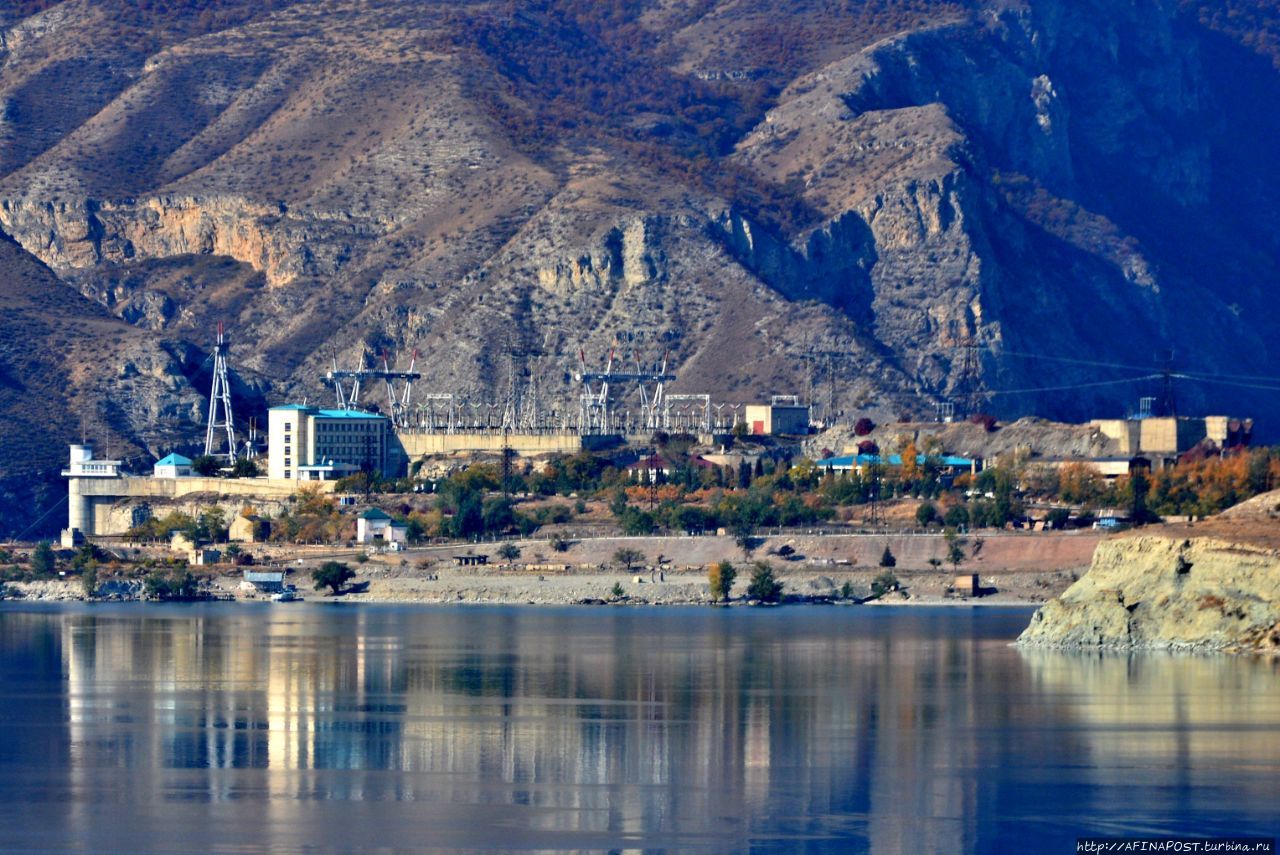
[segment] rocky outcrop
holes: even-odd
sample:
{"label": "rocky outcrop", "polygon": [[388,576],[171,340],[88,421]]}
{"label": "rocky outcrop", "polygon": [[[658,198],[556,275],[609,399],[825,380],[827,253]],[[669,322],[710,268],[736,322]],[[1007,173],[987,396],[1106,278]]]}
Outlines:
{"label": "rocky outcrop", "polygon": [[1023,645],[1088,648],[1189,649],[1241,651],[1280,651],[1280,551],[1216,538],[1180,538],[1164,536],[1134,536],[1105,541],[1097,547],[1090,571],[1058,598],[1041,607],[1018,640]]}

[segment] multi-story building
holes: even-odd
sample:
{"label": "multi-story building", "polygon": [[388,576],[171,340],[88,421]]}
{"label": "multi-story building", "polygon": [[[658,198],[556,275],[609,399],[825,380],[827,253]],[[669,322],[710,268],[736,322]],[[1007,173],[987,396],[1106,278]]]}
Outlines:
{"label": "multi-story building", "polygon": [[364,470],[392,474],[390,463],[390,421],[384,416],[356,410],[321,409],[304,405],[291,404],[271,408],[268,415],[269,478],[292,480],[329,480]]}

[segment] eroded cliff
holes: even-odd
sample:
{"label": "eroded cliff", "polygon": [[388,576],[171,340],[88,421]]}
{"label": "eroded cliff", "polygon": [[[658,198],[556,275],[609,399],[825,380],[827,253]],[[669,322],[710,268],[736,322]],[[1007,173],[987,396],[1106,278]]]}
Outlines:
{"label": "eroded cliff", "polygon": [[1128,536],[1102,542],[1096,550],[1090,570],[1058,598],[1041,607],[1019,639],[1020,644],[1038,646],[1249,651],[1280,651],[1280,550],[1214,537]]}

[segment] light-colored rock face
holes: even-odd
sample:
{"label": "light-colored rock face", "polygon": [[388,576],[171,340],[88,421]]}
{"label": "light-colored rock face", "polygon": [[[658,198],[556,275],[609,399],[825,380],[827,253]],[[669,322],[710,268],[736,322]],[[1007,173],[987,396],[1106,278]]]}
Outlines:
{"label": "light-colored rock face", "polygon": [[[559,379],[583,349],[594,361],[619,343],[641,360],[671,352],[680,392],[707,392],[731,404],[827,383],[808,348],[840,351],[833,365],[836,410],[885,417],[927,414],[964,384],[962,345],[984,345],[979,369],[988,387],[1009,390],[1097,381],[1095,368],[1066,361],[1081,356],[1138,365],[1176,341],[1179,357],[1207,372],[1266,361],[1280,351],[1266,287],[1279,247],[1270,200],[1280,193],[1280,171],[1262,163],[1246,183],[1228,168],[1248,160],[1232,141],[1262,132],[1233,126],[1194,27],[1181,25],[1174,4],[1045,1],[938,6],[900,23],[892,5],[869,3],[856,20],[832,6],[641,4],[647,36],[617,47],[619,80],[667,73],[734,117],[738,130],[707,148],[696,130],[715,110],[668,116],[659,96],[594,111],[592,35],[568,54],[572,72],[525,81],[546,69],[477,39],[527,31],[565,37],[540,16],[512,16],[506,8],[400,1],[297,3],[209,33],[168,33],[157,43],[111,21],[104,5],[71,0],[23,21],[0,20],[0,229],[86,296],[176,348],[206,347],[214,321],[234,329],[233,369],[274,399],[320,393],[318,378],[335,353],[354,362],[360,348],[425,351],[423,388],[493,394],[506,387],[506,346],[543,353],[544,393],[564,404],[575,392]],[[1129,387],[1098,387],[1071,397],[1007,394],[990,400],[995,411],[1085,418],[1129,404]],[[757,42],[783,16],[793,16],[805,43],[764,60]],[[1262,393],[1228,407],[1263,417],[1276,403]],[[1205,278],[1199,245],[1235,260]],[[172,403],[144,402],[129,412],[173,412]],[[631,62],[656,50],[670,68]],[[1221,182],[1260,189],[1239,201]],[[1207,399],[1198,387],[1179,402],[1190,408]]]}
{"label": "light-colored rock face", "polygon": [[1079,647],[1229,649],[1234,650],[1280,650],[1280,553],[1219,539],[1140,536],[1110,540],[1099,545],[1089,572],[1057,599],[1040,608],[1018,641],[1022,644]]}

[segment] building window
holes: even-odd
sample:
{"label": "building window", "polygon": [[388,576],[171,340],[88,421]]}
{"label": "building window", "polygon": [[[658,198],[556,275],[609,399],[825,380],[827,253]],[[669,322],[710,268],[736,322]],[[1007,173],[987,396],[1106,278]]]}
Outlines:
{"label": "building window", "polygon": [[291,477],[291,470],[286,468],[284,471],[284,478],[286,479],[290,479]]}

